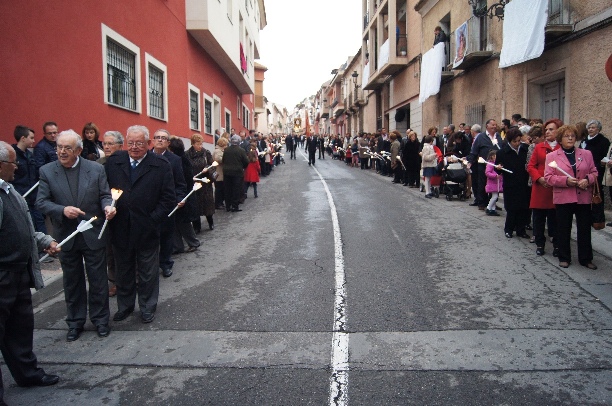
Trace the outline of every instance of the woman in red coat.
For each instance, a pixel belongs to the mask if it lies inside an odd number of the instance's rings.
[[[553,256],[558,256],[558,251],[556,237],[556,231],[557,227],[555,206],[553,202],[553,197],[552,186],[547,183],[544,177],[544,173],[546,166],[546,157],[550,152],[555,151],[560,148],[560,144],[556,141],[557,129],[564,124],[561,120],[555,118],[547,121],[544,125],[546,141],[537,144],[529,161],[527,166],[527,170],[532,181],[532,189],[530,203],[530,207],[533,211],[533,228],[536,246],[536,254],[540,256],[544,254],[544,250],[546,241],[545,230],[545,223],[547,223],[549,233],[553,238]]]

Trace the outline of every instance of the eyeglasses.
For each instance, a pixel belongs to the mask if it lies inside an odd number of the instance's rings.
[[[58,131],[53,131],[55,132],[45,132],[45,135],[57,135],[58,133]]]
[[[66,146],[58,145],[56,147],[57,151],[61,151],[60,152],[63,150],[70,153],[74,151],[74,148],[70,146]]]
[[[13,164],[13,165],[17,166],[20,164],[16,161],[7,161],[1,160],[0,162],[5,163]]]
[[[136,148],[141,148],[145,146],[146,144],[146,142],[140,141],[131,141],[126,143],[129,148],[138,147]]]
[[[167,141],[168,139],[168,137],[166,136],[154,136],[155,141],[156,140],[160,140]]]
[[[117,142],[103,142],[102,145],[105,146],[110,146],[118,144],[121,144]]]

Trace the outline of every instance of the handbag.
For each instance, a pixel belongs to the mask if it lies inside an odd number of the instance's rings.
[[[600,189],[598,181],[594,182],[593,190],[591,208],[591,219],[592,227],[596,230],[600,230],[605,228],[605,221],[604,205],[601,198]]]

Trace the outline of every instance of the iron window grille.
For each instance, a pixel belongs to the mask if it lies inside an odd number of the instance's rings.
[[[198,95],[195,91],[190,91],[190,116],[191,128],[196,130],[199,129],[199,112],[198,99]]]
[[[212,134],[212,104],[210,101],[206,100],[205,99],[204,106],[205,130],[206,133],[211,134]]]
[[[151,116],[160,119],[165,119],[164,102],[164,72],[149,64],[149,108]]]
[[[130,51],[111,39],[107,37],[107,69],[108,103],[116,105],[132,110],[136,110],[136,78],[135,74],[136,58],[135,54]]]

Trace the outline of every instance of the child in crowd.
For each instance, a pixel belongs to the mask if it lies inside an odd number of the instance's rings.
[[[503,180],[502,175],[496,172],[494,165],[486,165],[485,173],[487,178],[487,181],[485,189],[486,192],[491,194],[491,198],[486,209],[486,214],[490,216],[499,216],[496,210],[496,204],[499,197],[499,193],[503,192]],[[496,157],[496,150],[491,150],[487,157],[487,162],[495,163]]]
[[[425,193],[426,193],[425,198],[432,198],[433,194],[431,192],[431,177],[437,175],[437,160],[438,156],[435,150],[433,145],[434,139],[431,135],[427,135],[424,139],[423,149],[419,154],[422,158],[422,164],[424,181]]]
[[[258,157],[257,147],[252,143],[248,155],[249,163],[246,169],[244,174],[245,192],[245,197],[246,197],[249,187],[252,183],[254,192],[254,197],[257,198],[258,197],[257,188],[257,184],[260,180],[261,169]]]

